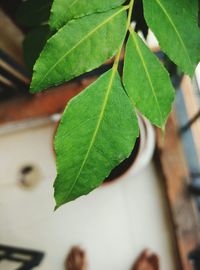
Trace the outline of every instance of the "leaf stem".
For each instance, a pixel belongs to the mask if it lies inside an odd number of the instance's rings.
[[[131,0],[129,4],[129,9],[127,21],[127,31],[128,31],[130,23],[131,23],[131,17],[133,9],[134,1],[135,0]]]
[[[126,6],[129,11],[128,10],[128,15],[126,29],[126,33],[128,32],[130,25],[131,21],[131,17],[134,3],[134,0],[131,0],[128,6]],[[112,69],[113,67],[113,72],[114,74],[117,70],[119,63],[121,52],[123,46],[124,40],[118,51],[116,55],[114,63]]]

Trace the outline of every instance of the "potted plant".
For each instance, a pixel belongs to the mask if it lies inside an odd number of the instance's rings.
[[[50,10],[49,27],[42,24],[42,30],[46,29],[42,37],[39,49],[46,43],[33,68],[33,75],[30,90],[33,95],[45,89],[73,79],[100,66],[108,59],[114,57],[113,66],[82,92],[71,100],[64,111],[55,138],[55,145],[57,169],[57,175],[54,186],[55,192],[56,208],[89,192],[101,184],[113,168],[130,155],[139,134],[138,122],[136,112],[137,110],[152,123],[164,131],[166,120],[171,110],[174,98],[174,90],[167,71],[138,35],[131,25],[133,11],[137,9],[139,0],[135,1],[113,0],[95,0],[91,1],[81,0],[56,0],[52,1],[44,0],[36,1],[26,0],[17,16],[23,20],[28,19],[34,26],[46,21]],[[170,59],[184,72],[192,76],[200,58],[199,50],[200,46],[200,30],[198,24],[198,1],[176,0],[143,0],[144,16],[147,23],[158,39],[161,48]],[[118,70],[121,54],[124,49],[124,62],[122,75],[120,77]],[[23,11],[24,6],[32,12],[33,21],[30,20],[31,15]],[[33,6],[40,7],[34,15]],[[31,43],[26,40],[25,47]],[[37,29],[35,36],[39,33]]]

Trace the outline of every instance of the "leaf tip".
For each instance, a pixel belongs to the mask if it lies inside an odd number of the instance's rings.
[[[54,212],[62,205],[57,205],[57,203],[54,208]]]
[[[57,198],[56,194],[54,194],[55,202],[54,212],[64,204],[65,202],[62,201]]]
[[[32,79],[29,89],[29,91],[31,94],[35,94],[42,91],[43,89],[37,87],[37,85],[33,79]]]
[[[30,86],[29,91],[29,93],[34,94],[38,91],[34,91],[36,90]]]
[[[165,124],[166,123],[162,124],[161,129],[163,135],[165,132],[165,128],[166,128]]]
[[[31,94],[35,94],[37,91],[34,85],[33,78],[30,84],[29,91]]]

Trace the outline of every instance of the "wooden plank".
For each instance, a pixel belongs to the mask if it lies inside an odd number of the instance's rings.
[[[188,259],[188,254],[197,247],[200,242],[200,237],[198,224],[197,209],[196,205],[192,198],[187,191],[187,187],[190,180],[187,164],[185,159],[183,150],[180,138],[178,134],[178,130],[176,118],[174,111],[167,122],[165,136],[157,129],[157,157],[159,161],[158,164],[160,165],[157,167],[161,169],[164,176],[166,189],[166,193],[171,211],[174,226],[174,230],[178,251],[180,262],[180,269],[189,270],[193,269],[192,265]]]
[[[185,103],[188,116],[189,119],[192,119],[199,111],[200,110],[199,105],[199,97],[197,97],[193,89],[193,87],[191,83],[191,79],[187,76],[184,76],[181,86],[181,87],[183,94],[184,101]],[[199,139],[200,129],[200,118],[199,118],[192,124],[191,129],[193,137],[197,150],[198,160],[200,164],[200,143]]]
[[[24,65],[23,54],[22,48],[22,44],[24,37],[23,33],[21,31],[13,22],[4,12],[0,7],[0,31],[1,35],[0,42],[0,48],[15,59],[16,62],[22,65]]]

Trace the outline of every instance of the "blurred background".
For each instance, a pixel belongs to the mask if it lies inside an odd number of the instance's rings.
[[[28,269],[55,270],[66,269],[65,262],[67,255],[73,246],[80,246],[87,254],[89,270],[122,270],[131,269],[140,254],[147,248],[156,254],[160,264],[159,268],[145,268],[149,270],[185,270],[200,269],[199,231],[200,183],[200,143],[199,139],[200,129],[200,96],[199,92],[200,82],[200,67],[198,67],[192,82],[187,76],[183,76],[159,49],[156,39],[148,29],[143,17],[141,1],[135,1],[138,10],[132,16],[134,27],[169,70],[176,92],[176,102],[167,124],[165,134],[151,126],[144,117],[139,116],[140,130],[140,137],[129,159],[115,169],[103,185],[89,194],[63,206],[58,211],[54,212],[53,184],[56,174],[53,140],[60,117],[68,101],[81,91],[112,65],[111,61],[94,71],[83,75],[70,82],[36,95],[28,94],[33,64],[50,34],[47,23],[49,12],[38,15],[39,22],[31,17],[31,23],[26,21],[34,14],[25,13],[20,0],[0,0],[0,7],[0,270]],[[39,1],[43,4],[51,6],[51,0]],[[139,270],[144,268],[133,268]]]

